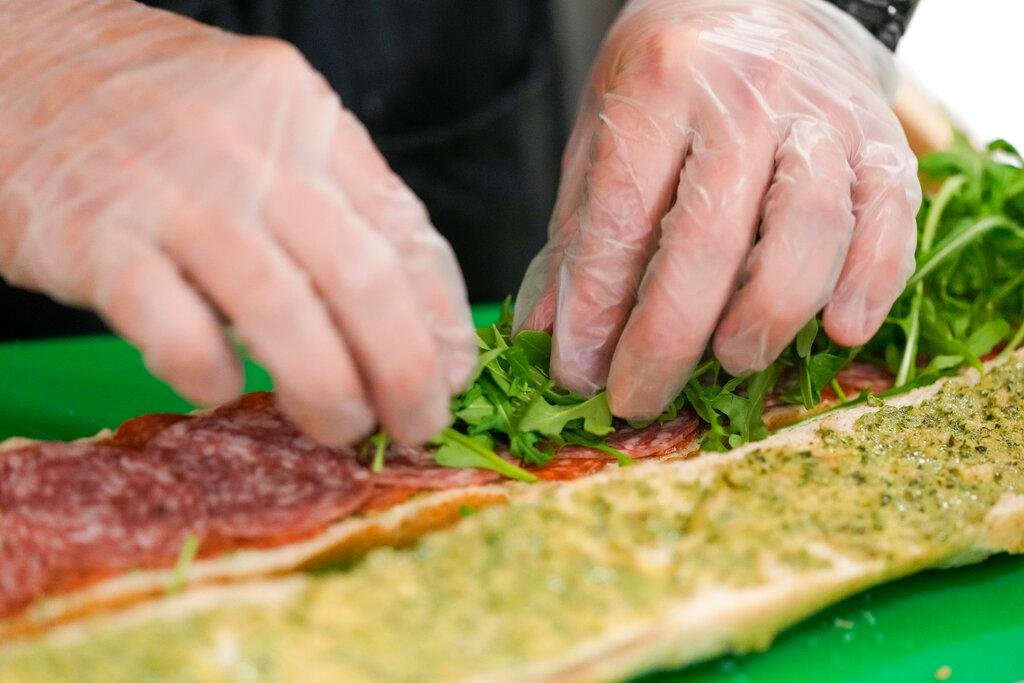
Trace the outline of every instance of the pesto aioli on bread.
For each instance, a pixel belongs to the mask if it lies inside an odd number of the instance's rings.
[[[60,681],[238,681],[605,680],[736,651],[765,648],[779,629],[859,589],[926,568],[978,560],[997,551],[1024,552],[1024,365],[1018,355],[980,378],[974,373],[900,398],[900,403],[840,412],[745,448],[683,462],[629,468],[530,493],[503,507],[484,510],[406,550],[379,549],[349,571],[261,585],[279,593],[273,600],[234,599],[236,587],[190,597],[190,606],[175,609],[175,599],[139,608],[127,619],[105,618],[44,639],[9,646],[0,663],[0,679],[11,682]]]

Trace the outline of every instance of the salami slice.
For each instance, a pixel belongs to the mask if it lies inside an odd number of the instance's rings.
[[[576,479],[596,473],[611,464],[605,457],[597,458],[571,457],[573,458],[555,458],[542,467],[532,467],[526,468],[535,474],[539,479],[549,481],[567,481]]]
[[[143,450],[151,439],[168,427],[177,423],[191,418],[187,415],[171,413],[153,413],[128,420],[120,425],[114,434],[105,441],[106,445],[135,450]]]
[[[371,492],[370,474],[355,462],[354,458],[317,444],[296,432],[293,427],[273,415],[254,411],[239,411],[229,416],[213,415],[179,423],[165,430],[152,441],[147,450],[156,454],[185,480],[199,488],[208,518],[207,541],[201,551],[207,554],[219,546],[267,546],[308,535],[360,508]]]
[[[623,427],[610,434],[605,441],[607,445],[618,450],[632,458],[638,459],[660,455],[683,448],[693,440],[699,426],[699,420],[693,413],[685,412],[670,421],[638,429]],[[599,450],[577,445],[567,445],[557,451],[557,459],[590,458],[614,459],[614,456]]]
[[[385,466],[380,472],[374,473],[375,484],[380,487],[412,488],[422,490],[440,490],[481,485],[495,482],[502,479],[501,475],[490,470],[475,468],[450,468],[437,465],[434,460],[433,453],[426,448],[391,444],[385,454]]]
[[[243,395],[231,402],[217,408],[212,413],[217,416],[231,416],[238,413],[253,412],[263,413],[281,417],[281,414],[277,407],[274,392],[263,391],[261,392],[251,392]]]
[[[893,386],[894,377],[886,370],[870,363],[854,360],[836,374],[836,381],[847,396],[852,399],[870,387],[875,393],[887,390]],[[779,380],[773,393],[766,398],[765,404],[766,408],[787,407],[797,405],[784,402],[780,397],[797,385],[798,379],[796,372],[792,369],[788,369]],[[822,401],[834,401],[838,398],[831,386],[825,386],[821,391]],[[797,419],[802,413],[802,409],[794,409],[792,419]]]
[[[168,565],[174,561],[189,533],[202,533],[206,522],[199,488],[181,481],[168,466],[139,452],[92,443],[42,443],[8,452],[0,461],[0,537],[4,542],[0,557],[0,612],[18,607],[46,592],[73,588],[100,577],[136,568]]]
[[[61,559],[61,563],[103,571],[156,563],[175,557],[188,534],[201,532],[205,524],[199,488],[178,478],[171,467],[142,453],[97,444],[80,443],[43,443],[12,451],[0,459],[0,503],[8,533],[15,522],[26,538],[30,537],[45,552]]]
[[[403,487],[387,485],[375,486],[370,496],[363,505],[362,512],[376,512],[386,510],[405,502],[407,500],[420,491],[420,489],[413,487]]]
[[[870,387],[875,393],[887,390],[893,386],[894,378],[887,370],[866,362],[854,360],[836,375],[837,382],[850,399]],[[830,386],[826,391],[831,393]]]
[[[45,594],[53,581],[55,574],[52,567],[47,564],[47,559],[44,554],[24,545],[17,544],[9,534],[4,518],[0,518],[0,537],[3,543],[0,547],[0,616],[12,613],[26,606],[38,597]]]

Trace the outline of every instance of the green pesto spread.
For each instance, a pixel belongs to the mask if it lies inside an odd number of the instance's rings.
[[[692,464],[625,469],[611,477],[583,480],[470,516],[453,529],[430,535],[411,550],[378,550],[349,571],[317,576],[294,600],[277,608],[228,605],[172,623],[157,622],[125,631],[98,631],[80,644],[66,646],[32,645],[0,661],[0,681],[374,681],[453,680],[559,656],[624,626],[655,617],[685,597],[710,586],[756,586],[777,571],[828,569],[834,552],[855,560],[882,560],[890,576],[946,561],[976,546],[983,516],[1004,492],[1024,492],[1024,364],[1013,363],[992,371],[975,386],[953,381],[918,408],[883,407],[860,418],[852,432],[822,432],[823,443],[808,451],[762,448],[694,478]]]

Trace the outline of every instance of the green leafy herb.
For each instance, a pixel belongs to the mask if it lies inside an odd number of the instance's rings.
[[[895,376],[895,386],[877,396],[891,396],[932,382],[969,364],[981,368],[983,358],[1005,344],[1004,355],[1024,342],[1024,161],[1013,146],[1001,140],[977,151],[960,138],[954,148],[921,158],[920,169],[927,180],[924,204],[918,218],[917,268],[878,333],[863,348],[842,348],[827,339],[819,317],[809,321],[771,367],[746,377],[730,377],[710,353],[696,368],[678,396],[657,419],[631,425],[637,427],[673,419],[684,408],[692,409],[706,424],[703,449],[726,450],[768,435],[763,418],[768,395],[809,409],[819,405],[828,386],[843,406],[873,400],[869,390],[848,398],[836,376],[854,357],[885,367]],[[526,465],[543,466],[563,444],[578,444],[610,452],[625,466],[633,461],[603,441],[615,427],[604,392],[588,398],[557,387],[550,376],[551,337],[544,332],[526,331],[511,335],[511,302],[506,300],[500,322],[477,331],[480,355],[473,385],[452,401],[453,425],[438,437],[437,462],[454,467],[485,467],[528,482],[537,478],[498,454],[501,449]]]
[[[861,357],[889,367],[896,377],[894,391],[929,383],[942,376],[954,373],[966,363],[981,369],[981,358],[1006,341],[1011,350],[1024,340],[1009,333],[1024,321],[1024,279],[1021,266],[1024,253],[1024,177],[1019,154],[1007,141],[995,141],[984,151],[976,150],[960,138],[953,149],[921,158],[921,171],[935,191],[927,191],[919,218],[917,269],[878,334],[864,347]],[[1009,163],[999,157],[1010,156]]]
[[[544,436],[559,437],[571,421],[582,420],[582,427],[585,432],[595,436],[605,436],[613,431],[611,413],[608,406],[606,394],[602,392],[589,399],[573,405],[550,404],[540,395],[536,395],[523,412],[518,421],[518,429],[525,431],[534,431]]]
[[[443,466],[456,468],[473,467],[493,470],[507,477],[531,483],[538,479],[535,475],[501,458],[494,450],[493,441],[486,435],[469,436],[447,428],[436,440],[438,447],[435,453],[435,461]]]

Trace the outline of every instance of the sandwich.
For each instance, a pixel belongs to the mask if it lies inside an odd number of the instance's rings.
[[[612,680],[719,655],[766,648],[780,629],[858,590],[921,570],[977,562],[996,552],[1024,552],[1024,354],[1014,353],[1005,360],[884,402],[839,410],[732,451],[611,470],[570,482],[543,484],[426,537],[412,549],[379,549],[346,571],[309,574],[205,588],[85,620],[6,647],[0,659],[3,680],[12,682],[173,680],[208,681],[589,681]]]
[[[880,333],[863,349],[838,349],[812,320],[773,366],[751,377],[728,377],[710,355],[659,419],[632,425],[612,418],[602,394],[585,398],[557,388],[546,371],[551,337],[535,330],[512,335],[508,317],[479,331],[480,361],[473,385],[452,401],[453,423],[427,448],[392,443],[383,433],[354,448],[328,448],[303,437],[277,410],[271,393],[250,394],[228,405],[187,415],[146,415],[79,442],[9,440],[0,449],[0,670],[3,680],[117,679],[166,669],[171,654],[194,664],[197,680],[233,680],[235,664],[269,679],[409,680],[414,663],[428,679],[603,679],[765,645],[780,627],[859,588],[927,567],[979,559],[996,551],[1020,551],[1020,393],[1018,348],[1024,340],[1024,228],[1024,174],[1017,151],[1001,140],[982,153],[965,146],[921,159],[929,183],[921,216],[919,267]],[[409,659],[389,656],[378,646],[391,639],[413,649]],[[301,637],[322,650],[296,648],[310,669],[282,650]],[[245,653],[265,650],[266,673]],[[122,647],[101,664],[92,653]],[[474,576],[475,592],[459,579],[462,571]]]

